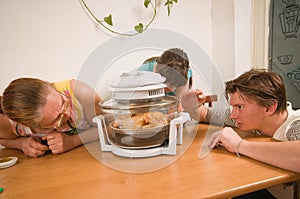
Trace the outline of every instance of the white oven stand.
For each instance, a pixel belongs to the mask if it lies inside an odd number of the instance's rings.
[[[156,156],[164,154],[169,155],[176,155],[176,145],[178,144],[182,144],[183,136],[183,125],[186,121],[190,120],[190,117],[188,113],[182,112],[179,117],[178,117],[174,119],[170,122],[169,138],[169,142],[168,146],[163,146],[146,149],[124,149],[109,143],[105,138],[103,128],[106,132],[107,130],[105,125],[104,116],[100,115],[93,118],[93,122],[97,123],[100,143],[100,147],[102,151],[109,151],[116,155],[124,157],[135,158],[149,157]]]

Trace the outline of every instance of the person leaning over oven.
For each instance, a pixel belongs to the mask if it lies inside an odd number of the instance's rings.
[[[167,87],[165,90],[166,95],[177,96],[180,102],[183,91],[187,89],[192,87],[192,71],[189,65],[189,59],[186,53],[182,49],[176,48],[172,48],[163,52],[161,56],[157,57],[152,57],[144,61],[144,63],[137,69],[140,71],[148,71],[158,73],[166,78],[166,83]]]
[[[253,69],[244,73],[235,79],[230,81],[226,82],[225,95],[232,108],[211,108],[202,105],[205,98],[205,96],[201,90],[192,90],[186,91],[183,95],[181,104],[184,110],[190,114],[192,118],[201,122],[213,123],[228,126],[234,126],[244,131],[253,131],[273,138],[279,142],[259,142],[244,140],[230,127],[226,127],[213,135],[210,147],[213,148],[219,145],[224,147],[231,152],[244,155],[259,161],[288,170],[300,173],[300,110],[292,110],[292,106],[286,101],[286,92],[282,77],[274,72],[263,70]]]
[[[19,78],[12,81],[4,91],[0,99],[1,103],[0,112],[0,144],[5,147],[18,149],[22,151],[27,155],[33,157],[43,156],[49,150],[54,154],[63,153],[76,147],[88,142],[93,141],[98,139],[97,131],[93,131],[95,124],[91,121],[94,116],[101,114],[101,110],[98,104],[102,99],[93,89],[86,84],[80,81],[72,79],[53,83],[35,78]]]

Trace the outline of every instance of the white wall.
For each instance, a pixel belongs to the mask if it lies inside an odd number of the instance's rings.
[[[94,23],[90,19],[79,1],[63,0],[45,0],[41,1],[35,0],[1,0],[0,5],[0,23],[1,27],[0,36],[0,65],[1,69],[0,88],[3,91],[10,81],[18,77],[25,76],[37,77],[51,81],[55,81],[70,78],[76,78],[83,64],[90,54],[100,45],[110,39],[112,35]],[[157,17],[151,27],[167,29],[186,36],[203,48],[212,59],[224,80],[235,77],[236,64],[235,53],[234,16],[234,0],[229,1],[215,0],[183,0],[174,5],[169,18],[164,6],[159,7]],[[111,13],[114,18],[115,27],[121,31],[129,31],[137,22],[149,20],[151,13],[149,9],[143,11],[143,0],[132,0],[128,1],[118,0],[107,1],[101,0],[85,0],[100,19]],[[129,57],[126,64],[135,67],[149,56],[143,54],[143,55]],[[211,12],[217,9],[218,16],[230,16],[223,18],[214,18]],[[250,3],[238,3],[246,8]],[[229,30],[225,32],[221,30],[221,25]],[[150,50],[149,57],[156,53]],[[172,44],[176,47],[177,43],[175,39]],[[197,84],[197,80],[195,80],[197,86],[203,83]],[[243,34],[242,30],[238,34]]]
[[[234,3],[234,17],[235,27],[234,31],[235,41],[235,76],[239,76],[240,75],[247,70],[248,70],[253,67],[253,21],[252,23],[253,18],[252,14],[254,10],[253,9],[253,4],[254,6],[253,0],[245,0],[241,1],[239,0],[235,0]]]
[[[212,0],[212,48],[213,54],[212,52],[212,57],[215,63],[218,67],[220,73],[225,81],[229,79],[233,76],[234,72],[234,49],[235,45],[234,38],[235,38],[234,31],[234,0],[225,0],[227,1],[219,0]]]
[[[258,68],[263,68],[267,69],[268,67],[268,45],[269,25],[269,16],[268,18],[269,12],[270,0],[263,0],[265,1],[258,0],[254,0],[254,4],[253,23],[253,67]]]

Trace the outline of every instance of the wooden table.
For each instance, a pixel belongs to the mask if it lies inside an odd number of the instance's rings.
[[[181,155],[172,156],[162,155],[158,157],[137,159],[117,157],[109,152],[101,152],[98,142],[77,148],[64,154],[56,155],[49,154],[38,158],[28,158],[20,151],[9,149],[0,149],[0,157],[11,156],[18,156],[18,163],[11,167],[0,170],[0,186],[5,190],[0,194],[0,198],[57,198],[127,198],[149,198],[153,199],[180,198],[226,198],[265,188],[279,184],[300,179],[300,174],[298,174],[274,167],[248,158],[244,156],[238,157],[221,147],[213,150],[210,154],[203,159],[199,159],[198,155],[209,126],[204,124],[189,124],[185,129],[184,140],[190,140]],[[164,160],[171,161],[166,165],[156,169],[143,172],[119,171],[124,168],[142,164],[147,165],[152,162],[163,162]],[[245,139],[254,139],[264,141],[272,141],[268,138],[254,136],[254,138],[246,138],[253,135],[240,133]],[[186,132],[191,128],[198,129],[194,135]],[[121,169],[113,169],[117,164]],[[113,166],[108,165],[110,160]],[[177,145],[179,151],[181,146]]]

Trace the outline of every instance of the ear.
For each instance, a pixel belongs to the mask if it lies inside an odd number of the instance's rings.
[[[267,115],[271,115],[275,113],[276,110],[278,105],[276,101],[275,103],[274,103],[271,105],[265,108],[267,109],[265,110]]]

